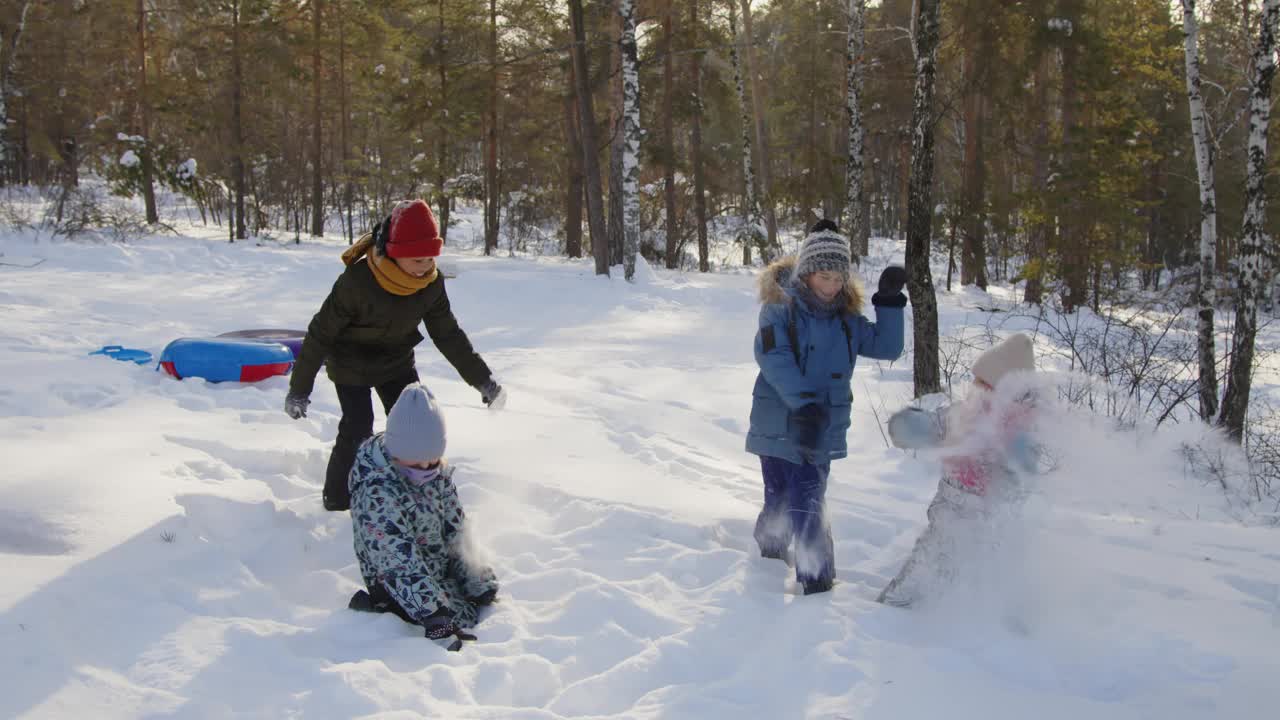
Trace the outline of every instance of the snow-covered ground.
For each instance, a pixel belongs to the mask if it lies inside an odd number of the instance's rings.
[[[462,653],[447,653],[395,618],[348,612],[345,602],[359,584],[347,514],[321,511],[319,492],[339,409],[333,387],[321,379],[308,419],[293,422],[282,412],[285,378],[249,385],[176,381],[148,368],[86,354],[108,343],[159,351],[172,339],[257,327],[304,327],[340,270],[341,240],[227,244],[221,231],[181,223],[181,233],[113,245],[46,240],[13,231],[0,238],[0,381],[0,562],[0,717],[191,718],[862,718],[902,720],[948,718],[1257,718],[1272,712],[1280,661],[1280,533],[1232,517],[1220,490],[1187,473],[1177,447],[1196,432],[1187,426],[1121,434],[1102,419],[1063,411],[1051,425],[1055,467],[1036,482],[1024,514],[1006,521],[959,587],[926,606],[902,611],[872,602],[911,548],[936,484],[936,461],[886,448],[878,423],[911,395],[910,364],[859,362],[849,459],[835,463],[828,498],[840,582],[831,593],[803,598],[783,563],[757,558],[750,533],[761,496],[758,461],[743,451],[754,366],[750,351],[757,310],[751,273],[679,274],[642,268],[637,284],[593,276],[590,261],[495,257],[449,249],[450,295],[463,327],[512,395],[506,411],[490,413],[427,342],[418,349],[418,370],[448,408],[451,457],[469,517],[503,584],[500,602]],[[944,333],[973,316],[973,296],[942,295]],[[900,248],[882,240],[869,278]]]

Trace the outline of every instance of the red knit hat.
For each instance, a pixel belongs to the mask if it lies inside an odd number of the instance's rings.
[[[393,210],[390,217],[389,236],[386,245],[385,254],[392,258],[437,257],[441,253],[443,242],[439,235],[437,223],[428,205],[421,199],[410,201],[402,201]]]

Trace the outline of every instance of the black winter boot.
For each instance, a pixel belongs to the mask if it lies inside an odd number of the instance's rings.
[[[834,580],[829,579],[823,580],[814,580],[803,584],[803,594],[808,595],[827,592],[833,588]]]

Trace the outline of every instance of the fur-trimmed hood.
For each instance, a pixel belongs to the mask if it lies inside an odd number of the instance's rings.
[[[778,260],[769,265],[759,277],[759,297],[762,304],[779,304],[792,302],[793,298],[785,289],[791,283],[797,261],[796,256],[789,256]],[[846,311],[853,315],[861,315],[864,304],[864,293],[858,276],[851,272],[843,290],[846,298]]]

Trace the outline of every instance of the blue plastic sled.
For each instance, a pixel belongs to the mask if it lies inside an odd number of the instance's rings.
[[[118,345],[109,345],[103,347],[98,350],[90,352],[89,355],[103,355],[121,361],[131,361],[140,365],[144,365],[150,363],[153,357],[151,353],[140,349],[128,348]]]
[[[219,334],[219,338],[236,338],[258,340],[279,343],[289,348],[296,360],[307,331],[290,329],[247,329]]]
[[[171,342],[160,355],[159,368],[175,378],[198,377],[213,382],[256,382],[270,377],[287,374],[293,366],[294,357],[289,348],[282,344],[258,340],[219,337],[215,338],[183,338]]]

